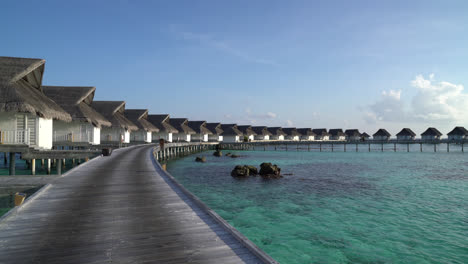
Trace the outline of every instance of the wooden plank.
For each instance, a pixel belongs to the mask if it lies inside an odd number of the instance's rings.
[[[111,157],[104,157],[90,164],[85,163],[64,177],[54,179],[49,188],[19,210],[0,222],[0,263],[28,263],[32,262],[49,263],[100,263],[107,262],[130,263],[152,263],[156,262],[171,263],[263,263],[256,256],[192,201],[185,199],[162,179],[153,166],[148,156],[152,146],[143,146],[114,151]]]

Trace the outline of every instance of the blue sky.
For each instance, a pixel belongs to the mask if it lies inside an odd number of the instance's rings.
[[[248,124],[306,127],[359,128],[371,133],[384,126],[394,133],[403,127],[412,127],[417,133],[429,126],[437,126],[445,133],[455,125],[468,125],[468,95],[464,85],[468,85],[468,2],[463,1],[5,1],[1,2],[0,30],[2,38],[0,48],[2,56],[36,57],[46,59],[45,85],[91,85],[97,87],[96,100],[125,100],[128,108],[147,108],[153,113],[170,113],[173,117]]]

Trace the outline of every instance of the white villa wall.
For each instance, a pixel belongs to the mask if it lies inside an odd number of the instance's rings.
[[[123,135],[124,137],[124,143],[129,143],[130,137],[130,133],[121,128],[107,128],[107,127],[101,129],[100,137],[102,142],[121,142],[121,139]],[[126,139],[125,141],[125,137],[129,137]]]
[[[270,139],[270,136],[268,135],[263,136],[265,135],[258,135],[254,137],[254,140],[262,140],[266,141]]]
[[[37,138],[37,147],[45,149],[52,149],[53,141],[53,119],[38,118],[38,121],[36,125],[38,127],[36,136]],[[33,115],[32,118],[34,118]]]
[[[98,128],[89,123],[85,122],[73,121],[68,123],[54,119],[53,124],[53,141],[56,142],[66,141],[75,142],[84,142],[96,145],[100,145],[100,128]]]
[[[216,142],[217,141],[222,141],[222,137],[221,139],[222,136],[216,135],[208,135],[208,141]]]
[[[159,139],[163,139],[168,142],[172,142],[173,140],[173,133],[159,132],[157,133],[152,133],[152,141],[155,142],[161,140]]]
[[[449,135],[448,138],[448,140],[461,140],[465,139],[465,136],[463,135]]]
[[[288,140],[297,141],[299,140],[299,136],[287,136],[287,138]]]
[[[314,136],[302,136],[301,135],[300,140],[313,141],[314,140]]]
[[[253,141],[255,136],[254,135],[250,135],[249,137],[248,135],[248,140],[251,141]]]
[[[93,127],[93,139],[91,143],[91,144],[95,145],[99,145],[100,143],[100,133],[101,129],[97,127]]]
[[[227,136],[223,136],[223,142],[229,143],[233,143],[240,142],[240,138],[239,136],[229,135],[225,135]]]
[[[414,137],[412,136],[407,135],[403,135],[401,136],[397,136],[397,140],[414,140]]]
[[[26,129],[34,129],[36,133],[36,137],[35,142],[29,142],[29,146],[36,148],[49,149],[53,148],[52,147],[53,123],[52,119],[41,118],[35,115],[26,113],[12,113],[2,112],[0,115],[0,131],[13,131],[17,130],[17,116],[21,115],[27,117],[24,119],[35,119],[35,127]]]
[[[333,136],[332,135],[331,140],[336,140],[340,141],[345,140],[346,137],[344,136]]]
[[[433,135],[424,135],[420,138],[422,138],[422,140],[439,140],[440,138],[439,136]]]
[[[200,142],[200,141],[204,142],[208,142],[209,138],[209,135],[207,134],[194,134],[192,135],[191,136],[191,141],[194,142]]]
[[[178,133],[174,135],[174,140],[177,141],[191,142],[191,136],[190,134],[182,133]]]
[[[386,136],[374,136],[374,138],[373,136],[374,140],[387,140],[390,138]]]

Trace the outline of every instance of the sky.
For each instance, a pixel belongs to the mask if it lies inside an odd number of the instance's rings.
[[[144,108],[154,114],[167,113],[171,116],[213,122],[292,127],[357,128],[370,134],[381,128],[387,128],[393,135],[404,127],[409,127],[419,134],[429,127],[437,127],[444,135],[457,125],[468,127],[468,64],[468,1],[298,1],[253,0],[225,1],[138,1],[95,1],[25,1],[7,0],[0,3],[0,56],[29,57],[46,59],[43,85],[93,86],[97,87],[95,100],[125,100],[127,109]]]

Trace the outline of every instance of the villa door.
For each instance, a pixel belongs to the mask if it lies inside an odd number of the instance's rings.
[[[27,123],[26,121],[27,127],[25,128],[29,130],[29,139],[30,145],[36,145],[36,125],[37,118],[33,117],[30,117],[26,116]]]

